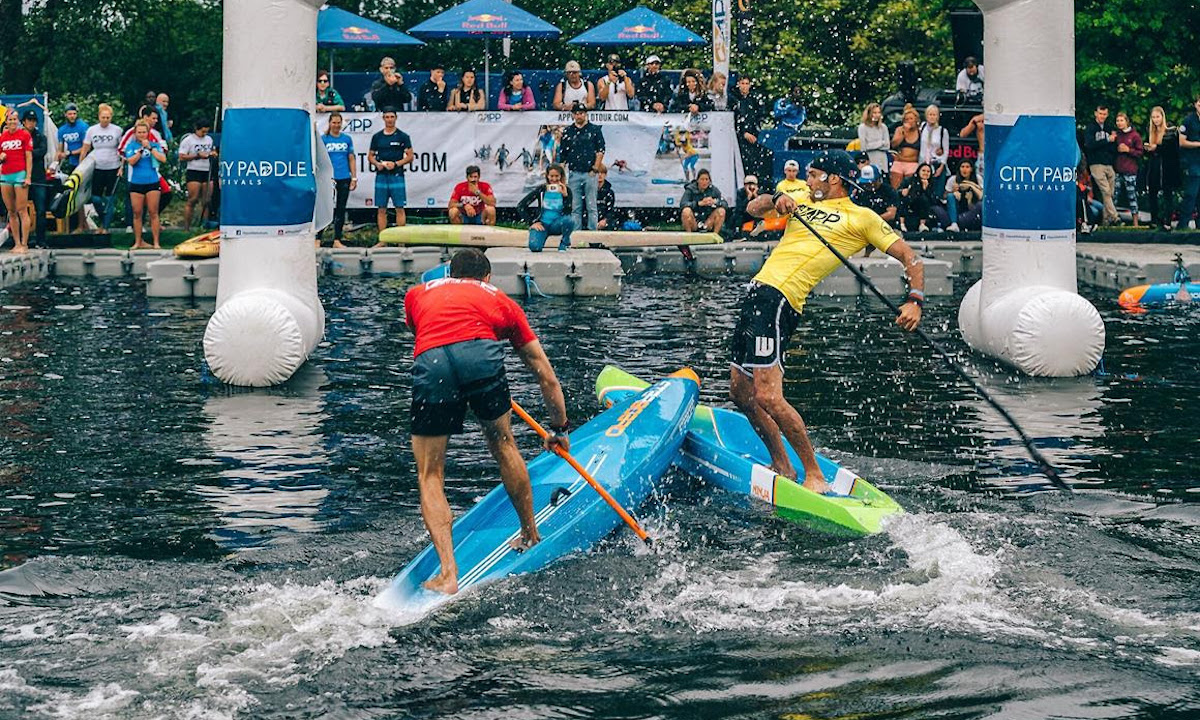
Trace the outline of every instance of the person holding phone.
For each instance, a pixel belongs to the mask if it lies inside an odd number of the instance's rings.
[[[561,235],[558,251],[566,251],[570,246],[570,235],[577,227],[574,219],[571,215],[573,197],[564,179],[564,170],[561,165],[551,164],[545,171],[546,182],[540,185],[525,196],[518,204],[518,211],[530,221],[528,248],[534,252],[541,252],[550,235]]]

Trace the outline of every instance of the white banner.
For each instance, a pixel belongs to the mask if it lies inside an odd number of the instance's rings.
[[[728,80],[730,76],[730,54],[731,32],[730,19],[727,0],[712,0],[712,37],[713,73],[719,72]]]
[[[570,113],[485,111],[474,113],[400,113],[396,127],[411,136],[415,159],[405,178],[408,208],[446,208],[454,185],[465,179],[466,166],[480,165],[483,180],[492,185],[500,207],[515,207],[523,196],[543,181],[545,165],[555,160],[562,132],[572,121]],[[714,183],[732,203],[736,149],[731,112],[665,115],[627,111],[596,111],[588,119],[601,127],[606,143],[604,162],[609,168],[608,176],[619,207],[677,207],[686,181],[694,179],[698,169],[709,168]],[[374,208],[374,174],[366,160],[372,135],[384,127],[379,113],[343,113],[345,130],[353,138],[359,182],[349,201],[349,208]],[[317,117],[321,133],[327,130],[327,118]]]

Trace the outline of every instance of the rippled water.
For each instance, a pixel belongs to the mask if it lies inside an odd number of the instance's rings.
[[[471,594],[444,612],[409,625],[371,608],[370,598],[426,543],[406,434],[410,343],[400,312],[404,281],[327,280],[321,287],[329,314],[327,341],[292,383],[270,391],[231,391],[207,376],[198,345],[212,305],[147,301],[139,287],[117,282],[51,282],[0,292],[0,713],[0,717],[73,717],[836,718],[1200,718],[1200,472],[1196,403],[1200,382],[1200,314],[1192,311],[1123,316],[1110,296],[1094,296],[1107,324],[1106,376],[1032,381],[965,352],[952,330],[955,302],[931,306],[927,328],[960,354],[1081,491],[1073,500],[1048,490],[1005,425],[918,344],[888,327],[882,310],[869,303],[820,301],[808,309],[788,364],[787,393],[804,412],[819,446],[883,487],[911,511],[878,536],[851,541],[820,535],[676,474],[640,513],[659,542],[651,552],[621,532],[596,551]],[[667,277],[633,281],[618,301],[539,300],[527,307],[561,375],[574,419],[594,414],[591,383],[607,361],[650,376],[690,364],[705,378],[704,399],[720,402],[727,387],[726,340],[740,293],[739,283]],[[480,434],[471,432],[451,444],[449,500],[461,512],[496,482]],[[514,373],[516,397],[538,408],[536,385]]]

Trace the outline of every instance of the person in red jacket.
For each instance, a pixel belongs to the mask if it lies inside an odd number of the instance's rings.
[[[405,296],[406,323],[415,333],[411,422],[413,452],[417,463],[422,515],[441,564],[441,572],[424,584],[428,589],[452,595],[458,591],[457,567],[453,553],[452,514],[444,492],[444,467],[448,436],[461,432],[468,405],[481,423],[490,451],[499,465],[502,480],[520,520],[521,534],[512,546],[521,552],[540,541],[532,504],[532,490],[527,467],[513,439],[510,422],[511,404],[504,362],[504,340],[510,343],[538,381],[551,418],[551,432],[544,442],[547,451],[556,446],[569,451],[567,412],[561,386],[548,359],[520,306],[489,282],[492,268],[486,256],[478,249],[464,249],[451,258],[449,278],[433,280],[410,289]]]
[[[1128,207],[1132,215],[1132,224],[1136,228],[1140,223],[1137,195],[1137,180],[1140,162],[1144,152],[1143,139],[1131,123],[1127,114],[1120,111],[1116,117],[1116,133],[1117,155],[1113,165],[1115,174],[1115,201]]]
[[[0,196],[9,212],[9,233],[14,241],[13,253],[24,253],[28,251],[28,244],[32,226],[32,220],[28,201],[34,168],[33,155],[33,140],[31,134],[19,125],[16,110],[9,107],[5,113],[3,130],[0,134]]]

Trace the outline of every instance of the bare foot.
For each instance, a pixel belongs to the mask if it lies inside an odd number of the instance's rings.
[[[449,595],[455,594],[459,591],[456,573],[448,574],[444,572],[439,574],[422,584],[423,587],[429,590]]]
[[[347,246],[341,242],[342,241],[334,240],[332,246],[334,248],[344,248]]]
[[[531,531],[522,530],[520,537],[509,542],[510,547],[518,553],[523,552],[531,548],[535,545],[540,542],[541,538],[536,528]]]
[[[380,242],[376,243],[378,244],[373,245],[371,249],[376,249],[383,248],[387,247],[386,243]]]
[[[819,475],[815,476],[807,476],[803,484],[805,488],[822,496],[830,490],[829,484]]]
[[[788,459],[781,462],[772,462],[771,468],[776,474],[787,478],[794,481],[798,478],[797,473]]]
[[[14,246],[11,252],[14,254],[23,254],[28,252],[28,246]]]

